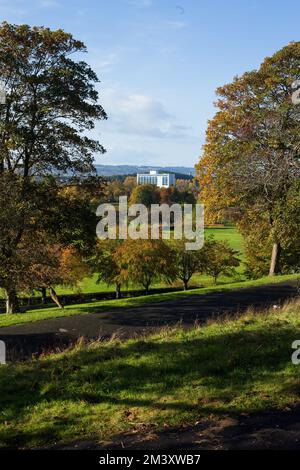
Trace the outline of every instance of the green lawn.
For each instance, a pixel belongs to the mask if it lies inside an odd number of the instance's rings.
[[[150,303],[190,296],[201,295],[213,292],[219,292],[236,289],[241,289],[252,286],[257,286],[265,284],[277,283],[290,280],[300,279],[300,274],[295,275],[290,275],[278,276],[273,278],[265,277],[260,279],[241,282],[231,283],[186,291],[180,291],[129,298],[124,299],[96,301],[95,302],[66,306],[63,310],[56,308],[50,308],[29,310],[20,314],[4,314],[0,315],[0,328],[24,323],[39,321],[46,319],[94,313],[110,310],[114,308],[121,308],[145,305]]]
[[[243,413],[252,413],[273,409],[284,409],[297,403],[300,395],[299,368],[291,363],[292,342],[300,337],[300,307],[299,302],[284,309],[254,316],[250,313],[238,319],[196,328],[186,331],[179,329],[165,329],[158,335],[124,343],[113,341],[105,343],[95,343],[89,347],[79,344],[71,351],[49,356],[28,362],[0,367],[0,447],[27,447],[62,442],[66,443],[79,439],[106,439],[117,433],[133,430],[141,432],[150,425],[157,429],[184,424],[189,425],[206,418],[230,416],[235,417]]]
[[[205,231],[205,236],[212,235],[214,236],[216,240],[227,240],[232,248],[242,253],[244,252],[243,242],[243,238],[241,234],[239,233],[235,227],[232,227],[228,226],[230,227],[210,228],[206,228]]]

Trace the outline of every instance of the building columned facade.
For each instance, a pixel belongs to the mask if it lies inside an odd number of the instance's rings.
[[[156,171],[151,171],[148,173],[143,173],[137,174],[137,184],[150,184],[154,185],[158,187],[163,187],[167,188],[173,185],[175,185],[175,175],[170,173],[159,173]]]

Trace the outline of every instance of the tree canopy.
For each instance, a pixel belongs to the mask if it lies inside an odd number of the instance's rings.
[[[294,81],[300,78],[300,42],[293,42],[273,55],[265,59],[259,69],[244,74],[235,78],[233,82],[218,89],[217,113],[208,125],[204,153],[198,165],[198,177],[200,181],[201,197],[206,207],[206,213],[210,221],[222,217],[230,209],[236,220],[243,222],[251,216],[251,211],[255,210],[258,215],[256,221],[258,225],[267,223],[272,247],[272,255],[270,265],[270,274],[274,274],[278,269],[278,263],[283,234],[278,229],[282,208],[286,205],[288,193],[300,176],[300,106],[293,103],[292,98]],[[251,230],[250,223],[247,230]]]
[[[53,31],[48,28],[23,25],[14,25],[3,22],[0,27],[0,74],[5,90],[5,102],[0,105],[0,197],[7,205],[1,215],[0,224],[3,228],[0,237],[0,256],[6,261],[1,265],[0,280],[0,287],[5,288],[10,310],[17,311],[16,290],[23,266],[18,261],[18,253],[25,247],[29,239],[31,245],[40,239],[38,227],[44,240],[47,233],[53,243],[60,241],[67,243],[68,234],[72,231],[77,247],[83,239],[82,223],[87,220],[83,217],[77,228],[69,227],[70,221],[74,221],[74,217],[69,217],[78,203],[63,196],[59,187],[49,175],[92,173],[94,153],[104,153],[104,147],[89,135],[97,120],[106,119],[106,115],[102,107],[98,102],[98,93],[96,89],[98,78],[88,64],[78,59],[78,54],[86,52],[85,45],[62,30]],[[39,259],[47,264],[47,256]],[[12,188],[11,197],[7,188]],[[30,258],[26,257],[26,262],[30,262]],[[42,228],[40,221],[44,222]]]

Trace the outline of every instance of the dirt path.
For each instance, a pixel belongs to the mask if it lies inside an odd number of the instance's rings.
[[[149,333],[155,329],[164,325],[171,325],[180,322],[186,327],[190,327],[197,321],[202,323],[218,315],[226,313],[231,314],[245,310],[251,306],[258,307],[265,307],[273,304],[277,304],[297,294],[296,281],[270,285],[246,288],[230,291],[193,296],[160,302],[137,307],[115,309],[105,312],[97,313],[97,311],[88,314],[57,318],[3,328],[0,328],[0,339],[6,341],[8,360],[23,359],[34,354],[39,354],[44,351],[52,348],[65,346],[75,341],[80,337],[84,337],[88,339],[105,338],[117,335],[123,339]]]
[[[157,432],[152,428],[138,429],[130,433],[117,435],[107,442],[99,443],[95,441],[80,441],[67,445],[58,445],[52,448],[57,449],[100,450],[189,450],[193,451],[206,450],[244,450],[267,449],[300,449],[300,406],[282,411],[268,412],[250,416],[241,416],[235,419],[229,417],[218,420],[207,420],[193,426],[187,426],[179,428],[170,428]]]

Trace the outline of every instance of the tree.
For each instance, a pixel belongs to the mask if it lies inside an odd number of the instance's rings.
[[[203,264],[204,259],[202,250],[191,251],[186,250],[186,240],[173,240],[171,244],[172,248],[174,252],[176,271],[176,276],[183,282],[184,286],[184,290],[188,290],[188,284],[192,276],[197,272],[202,271],[204,267]]]
[[[81,256],[87,256],[95,242],[95,233],[96,217],[86,199],[71,198],[55,184],[46,180],[40,182],[33,180],[26,182],[26,192],[23,191],[23,179],[17,175],[3,174],[0,180],[0,285],[5,290],[7,302],[7,313],[18,312],[19,308],[17,294],[17,290],[26,291],[39,287],[41,274],[53,269],[53,260],[47,247],[58,245],[66,250],[71,243]],[[16,238],[22,223],[23,225],[22,233],[16,244]],[[44,286],[41,290],[43,297],[46,297]],[[54,263],[55,269],[58,263]]]
[[[43,226],[48,235],[49,243],[59,243],[65,246],[74,245],[81,254],[86,257],[90,256],[94,248],[97,239],[95,229],[97,222],[96,209],[97,205],[92,203],[93,195],[93,188],[82,188],[80,183],[70,187],[68,184],[65,186],[59,186],[53,189],[53,195],[50,207],[43,211]],[[97,186],[98,198],[101,193],[101,186]]]
[[[144,287],[146,295],[149,293],[149,289],[152,283],[164,280],[168,282],[176,278],[176,271],[174,263],[174,256],[171,248],[163,240],[145,240],[139,239],[137,240],[127,239],[119,246],[114,255],[114,259],[118,266],[120,273],[117,278],[120,283],[130,283],[138,284]]]
[[[241,231],[244,237],[245,259],[246,257],[245,264],[246,267],[245,274],[248,278],[256,279],[268,275],[270,264],[270,253],[272,249],[272,240],[270,236],[269,222],[266,218],[262,218],[260,213],[255,210],[248,214],[248,218],[244,217],[240,224]],[[255,231],[251,228],[255,224]]]
[[[170,197],[172,202],[174,203],[185,204],[183,203],[190,204],[194,204],[196,203],[196,199],[194,193],[191,189],[180,189],[176,186],[171,188],[171,195]]]
[[[235,78],[233,82],[218,89],[217,93],[219,97],[217,104],[219,110],[209,123],[204,153],[198,166],[198,172],[201,190],[201,197],[206,206],[206,213],[211,219],[221,218],[228,209],[233,209],[238,223],[249,217],[249,213],[254,210],[268,223],[269,237],[271,244],[269,268],[269,274],[273,275],[278,271],[282,240],[279,229],[281,213],[277,208],[286,206],[287,193],[300,176],[299,146],[300,142],[300,105],[292,102],[293,82],[300,77],[300,42],[293,42],[270,57],[266,58],[259,69]],[[255,231],[255,226],[248,225],[249,230]]]
[[[299,234],[300,220],[300,182],[296,182],[289,190],[286,199],[286,205],[276,207],[276,231],[281,241],[281,254],[278,266],[279,273],[286,274],[294,273],[300,271],[300,238]],[[252,278],[256,278],[267,275],[269,270],[269,254],[272,248],[272,239],[270,235],[268,219],[266,217],[262,217],[261,213],[254,208],[248,218],[243,220],[241,227],[245,242],[246,266],[246,275]],[[249,224],[251,227],[255,224],[255,231],[248,229]]]
[[[279,213],[277,217],[278,223],[276,228],[279,238],[280,236],[282,251],[280,261],[280,271],[283,273],[291,273],[300,272],[300,181],[297,181],[290,189],[287,194],[286,201],[286,205],[277,208]]]
[[[47,28],[3,23],[0,27],[0,75],[5,85],[6,103],[0,105],[0,185],[2,189],[8,183],[11,187],[17,179],[13,199],[5,210],[7,226],[0,238],[0,252],[5,261],[1,266],[0,287],[5,289],[9,311],[18,311],[16,286],[21,267],[16,262],[18,250],[24,246],[25,241],[35,236],[35,227],[32,221],[32,213],[37,202],[37,195],[32,189],[33,182],[41,184],[46,176],[58,172],[87,173],[93,171],[93,153],[105,151],[98,141],[88,138],[85,132],[93,129],[95,121],[106,118],[105,110],[97,103],[98,95],[94,85],[98,80],[96,75],[84,61],[72,60],[71,56],[86,51],[84,44],[62,30],[52,31]],[[44,213],[50,209],[47,203],[44,207]],[[42,216],[43,210],[39,206],[39,215]]]
[[[216,285],[218,278],[221,274],[225,276],[232,276],[235,272],[234,268],[239,266],[240,260],[235,256],[239,253],[230,247],[227,241],[218,241],[211,237],[206,240],[203,250],[203,265],[202,272],[203,272],[213,277],[213,280]]]
[[[92,268],[93,272],[97,273],[98,277],[97,282],[98,283],[102,281],[109,285],[115,285],[116,294],[116,298],[121,298],[121,291],[122,281],[120,275],[120,267],[118,261],[116,257],[116,252],[122,241],[117,239],[115,240],[98,240],[93,257],[90,258],[89,262]]]
[[[44,258],[39,256],[40,231],[37,225],[42,222],[39,204],[40,200],[37,184],[33,182],[26,187],[26,194],[22,191],[23,181],[21,177],[17,175],[4,173],[0,179],[0,205],[1,209],[0,214],[0,286],[4,291],[6,299],[6,309],[7,313],[19,312],[20,310],[17,295],[17,289],[24,278],[30,266],[30,262],[35,263],[35,260]],[[23,230],[20,234],[20,226],[23,226]],[[27,194],[31,194],[33,196],[28,198]]]
[[[114,180],[106,182],[105,193],[105,201],[109,202],[110,203],[118,203],[119,201],[119,197],[122,196],[127,195],[127,197],[130,193],[129,191],[129,193],[125,190],[123,182],[117,179]]]
[[[159,202],[159,191],[156,187],[156,186],[148,184],[144,184],[146,185],[139,185],[134,188],[132,192],[130,200],[130,204],[143,204],[147,207],[149,207],[153,204],[158,204]]]
[[[0,277],[1,285],[4,285],[6,292],[10,292],[9,280],[14,278],[14,290],[10,296],[6,295],[6,309],[7,313],[15,313],[19,311],[18,299],[14,294],[15,291],[20,291],[24,293],[31,293],[36,290],[40,290],[45,297],[47,288],[50,294],[55,303],[60,307],[62,306],[55,291],[55,286],[58,284],[75,287],[82,278],[88,276],[89,271],[80,254],[73,246],[65,247],[61,245],[49,245],[47,242],[47,233],[40,231],[36,231],[33,238],[30,232],[24,232],[22,239],[14,251],[14,255],[8,259],[5,253],[0,255]]]
[[[59,308],[63,308],[55,289],[55,285],[62,285],[66,287],[77,287],[79,282],[90,274],[88,266],[83,260],[80,254],[74,246],[65,247],[58,245],[50,245],[39,243],[36,249],[35,259],[29,258],[29,266],[18,288],[24,292],[31,292],[36,289],[41,291],[45,295],[48,288],[52,300],[57,304]]]
[[[172,205],[173,201],[172,200],[172,187],[166,188],[162,187],[164,188],[160,188],[159,195],[160,200],[160,204],[165,204]]]
[[[136,178],[136,176],[130,176],[130,175],[125,178],[124,183],[125,194],[126,194],[129,196],[133,190],[137,185]]]
[[[85,62],[72,60],[71,55],[86,51],[84,44],[62,30],[52,31],[47,28],[24,25],[19,26],[2,23],[0,30],[0,75],[5,84],[6,103],[1,106],[1,139],[0,172],[8,171],[13,172],[18,171],[23,177],[51,172],[55,169],[65,171],[93,171],[93,153],[105,151],[98,142],[87,137],[82,131],[94,128],[94,120],[107,118],[104,111],[97,101],[98,95],[94,85],[98,80],[96,75]]]

